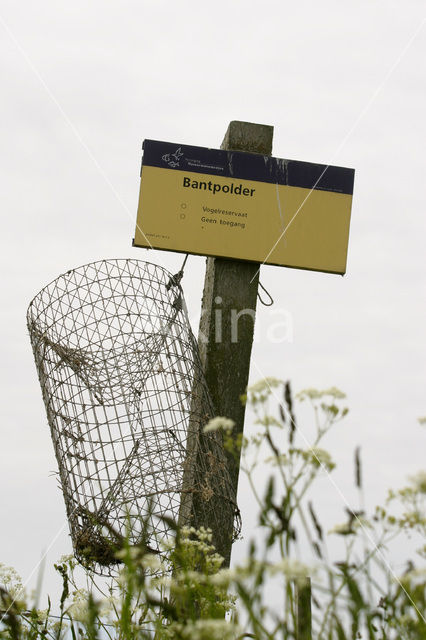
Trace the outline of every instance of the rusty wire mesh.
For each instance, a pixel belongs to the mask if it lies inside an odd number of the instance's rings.
[[[234,502],[220,434],[213,432],[204,434],[202,428],[214,413],[202,372],[196,342],[190,328],[180,285],[164,268],[143,261],[118,259],[100,261],[68,271],[40,291],[30,304],[27,317],[29,331],[56,456],[75,555],[79,561],[101,573],[109,573],[116,563],[115,549],[126,534],[131,544],[140,544],[143,538],[150,548],[160,552],[163,539],[170,535],[170,526],[162,517],[167,516],[182,524],[211,526],[217,531],[234,519],[234,536],[239,530],[238,510]],[[150,539],[144,539],[147,526]]]

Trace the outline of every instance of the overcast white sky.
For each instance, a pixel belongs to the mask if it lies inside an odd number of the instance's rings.
[[[273,154],[279,157],[346,166],[356,169],[347,273],[345,277],[264,266],[260,278],[275,299],[274,309],[287,309],[293,320],[293,341],[271,346],[264,336],[274,318],[264,306],[258,309],[259,338],[253,350],[251,380],[270,375],[292,380],[294,389],[335,385],[347,393],[351,413],[327,443],[340,466],[334,481],[350,502],[353,497],[352,455],[355,445],[362,446],[370,506],[382,498],[388,485],[399,486],[407,476],[424,466],[426,433],[417,424],[418,416],[426,414],[425,383],[425,230],[424,153],[426,100],[424,87],[426,50],[423,2],[370,1],[217,1],[213,3],[115,0],[18,2],[1,0],[0,5],[2,240],[1,391],[2,395],[0,491],[1,499],[0,562],[15,566],[25,579],[63,525],[65,513],[62,497],[50,472],[57,468],[25,323],[26,309],[31,298],[45,285],[65,270],[106,257],[131,257],[156,262],[175,272],[183,261],[181,255],[131,248],[137,205],[142,139],[149,138],[218,148],[230,120],[239,119],[275,126]],[[190,256],[183,285],[192,318],[199,312],[205,259]],[[331,519],[342,519],[343,500],[327,478],[321,480],[325,508]],[[48,553],[48,565],[71,548],[66,527]],[[52,591],[56,583],[48,576],[46,589]],[[243,517],[250,503],[242,495]]]

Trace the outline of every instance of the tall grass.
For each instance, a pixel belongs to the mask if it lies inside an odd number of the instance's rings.
[[[369,515],[364,510],[362,461],[359,448],[354,453],[354,482],[359,494],[359,504],[346,510],[344,521],[327,531],[310,496],[311,489],[321,475],[332,472],[336,465],[331,455],[323,446],[325,435],[348,414],[344,394],[335,388],[322,391],[307,389],[293,397],[289,384],[270,378],[250,387],[244,400],[253,408],[258,431],[255,435],[234,440],[231,421],[216,419],[206,427],[221,429],[225,447],[239,458],[241,448],[241,471],[246,475],[258,513],[259,528],[265,533],[260,542],[251,540],[245,560],[228,569],[221,568],[222,559],[212,547],[210,530],[178,527],[171,519],[166,522],[174,534],[164,543],[160,554],[149,553],[146,544],[131,547],[126,540],[115,552],[121,567],[106,591],[80,588],[75,577],[76,562],[72,556],[64,557],[55,567],[62,579],[63,590],[53,607],[49,598],[44,610],[29,603],[18,575],[11,569],[0,565],[0,638],[14,639],[65,638],[130,640],[143,638],[192,640],[285,639],[351,640],[358,638],[373,640],[426,640],[426,544],[426,472],[418,472],[403,489],[390,491],[386,501]],[[404,540],[408,536],[419,542],[415,560],[410,560],[400,576],[393,568],[388,546],[396,539]],[[315,434],[310,447],[300,442],[296,419],[296,402],[311,403]],[[297,601],[309,577],[312,588],[312,631],[300,624],[301,608]],[[332,539],[343,540],[344,556],[337,562],[332,561],[329,546]],[[315,561],[304,564],[297,559],[299,550],[310,546]],[[265,469],[265,457],[270,474],[267,483],[259,486],[256,476],[257,468]],[[276,594],[271,598],[271,584]]]

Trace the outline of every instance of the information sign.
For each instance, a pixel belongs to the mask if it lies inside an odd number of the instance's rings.
[[[346,270],[347,253],[354,177],[353,169],[283,159],[251,153],[213,149],[149,140],[144,140],[139,203],[134,245],[183,252],[343,274]]]

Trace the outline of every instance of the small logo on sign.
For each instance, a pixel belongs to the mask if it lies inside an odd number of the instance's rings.
[[[167,163],[170,167],[174,168],[178,166],[179,166],[179,162],[182,156],[184,155],[182,151],[180,146],[174,153],[169,153],[162,156],[162,160]]]

